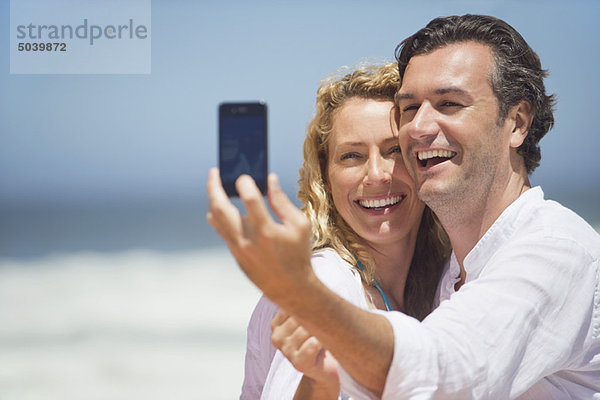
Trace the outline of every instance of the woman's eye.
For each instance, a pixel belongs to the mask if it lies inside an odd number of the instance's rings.
[[[418,109],[419,108],[418,105],[410,105],[403,107],[401,110],[401,112],[405,112],[414,111]]]
[[[355,153],[345,153],[339,158],[342,160],[358,158],[360,157],[359,154]]]

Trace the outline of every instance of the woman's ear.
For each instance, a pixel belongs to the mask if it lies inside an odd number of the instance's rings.
[[[510,139],[510,144],[512,148],[518,148],[522,144],[529,132],[533,118],[531,104],[526,100],[521,100],[518,104],[511,108],[508,117],[513,123]]]

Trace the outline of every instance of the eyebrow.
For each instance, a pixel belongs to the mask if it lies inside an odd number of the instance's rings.
[[[362,142],[343,142],[338,145],[339,146],[346,146],[353,147],[362,146],[366,143]],[[385,144],[393,142],[395,142],[399,139],[398,138],[394,136],[391,136],[383,140],[384,145]]]
[[[458,87],[451,86],[453,87],[444,87],[434,90],[434,94],[438,95],[442,95],[446,94],[451,93],[462,95],[468,94],[465,90]],[[395,95],[395,102],[397,103],[402,100],[410,100],[415,98],[414,94],[409,92],[403,93],[397,92]]]
[[[394,97],[396,98],[394,99],[396,104],[400,101],[403,100],[413,99],[415,96],[411,93],[401,93],[397,92]]]
[[[468,93],[464,90],[458,87],[449,87],[445,88],[440,88],[435,90],[434,93],[437,94],[444,94],[451,93],[460,94],[464,94]]]

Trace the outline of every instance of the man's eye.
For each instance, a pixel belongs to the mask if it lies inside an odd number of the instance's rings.
[[[420,107],[417,105],[409,105],[404,107],[400,110],[403,112],[407,112],[416,110]]]
[[[464,106],[461,104],[456,102],[450,101],[444,101],[440,103],[439,104],[438,109],[441,113],[446,114],[452,114],[456,112],[459,112]]]
[[[442,105],[444,107],[462,107],[462,105],[461,104],[449,101],[445,101],[447,102],[443,102]]]

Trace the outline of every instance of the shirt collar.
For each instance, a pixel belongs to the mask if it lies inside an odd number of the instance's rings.
[[[527,217],[528,204],[536,203],[544,200],[544,195],[541,187],[537,186],[526,191],[505,209],[465,258],[464,263],[466,274],[466,283],[478,277],[484,267],[492,257],[499,246],[513,235],[514,231],[521,225],[517,222],[523,217]],[[449,271],[451,278],[456,278],[460,272],[460,268],[454,252],[452,252]]]

